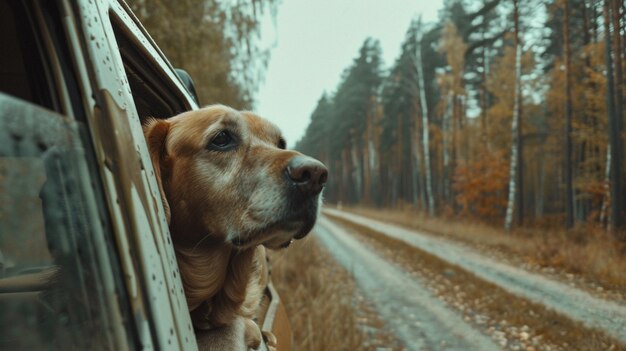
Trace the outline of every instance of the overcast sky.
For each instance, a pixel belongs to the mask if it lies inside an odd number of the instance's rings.
[[[283,0],[278,9],[275,30],[271,21],[266,21],[263,30],[265,40],[275,42],[265,79],[257,95],[255,111],[277,124],[283,132],[290,148],[302,137],[318,100],[324,91],[333,92],[338,84],[342,71],[351,64],[364,40],[369,36],[380,40],[386,67],[392,64],[400,51],[400,46],[412,18],[422,14],[424,22],[435,22],[438,12],[443,5],[443,0]]]

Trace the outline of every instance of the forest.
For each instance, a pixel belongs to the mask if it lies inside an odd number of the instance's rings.
[[[626,299],[626,197],[624,143],[626,44],[626,6],[623,0],[444,0],[437,21],[424,21],[418,17],[406,25],[404,40],[393,62],[384,62],[379,40],[365,37],[352,62],[347,60],[338,84],[322,90],[305,133],[294,148],[326,163],[330,173],[324,194],[325,207],[312,234],[286,250],[270,251],[272,280],[283,301],[297,350],[340,350],[417,349],[416,345],[434,345],[428,349],[490,349],[475,345],[454,347],[456,341],[488,335],[497,345],[492,349],[521,350],[619,350],[622,344],[609,335],[623,337],[623,303]],[[293,0],[132,0],[131,7],[174,67],[183,67],[193,76],[201,105],[221,103],[240,109],[253,109],[272,51],[261,43],[263,18],[276,19],[282,5]],[[365,1],[355,0],[345,16],[359,16],[359,7],[368,7]],[[421,0],[407,0],[407,11],[420,11]],[[472,328],[468,338],[459,337],[458,328]],[[603,299],[578,298],[583,291]],[[440,304],[453,313],[442,319]]]
[[[329,168],[329,183],[324,194],[326,203],[387,208],[410,207],[433,216],[458,217],[487,222],[508,229],[537,226],[570,228],[585,225],[610,231],[623,239],[626,199],[624,180],[624,72],[626,61],[625,3],[621,0],[492,0],[472,1],[450,0],[445,2],[437,23],[423,23],[419,17],[409,23],[400,54],[388,69],[384,68],[379,41],[368,37],[343,74],[339,85],[321,94],[304,137],[296,145],[296,149],[321,159]]]

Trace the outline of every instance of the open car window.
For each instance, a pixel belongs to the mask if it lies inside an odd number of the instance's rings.
[[[143,124],[147,118],[168,118],[191,109],[179,88],[172,84],[170,80],[160,72],[157,65],[150,59],[150,55],[141,49],[142,47],[128,29],[116,15],[112,12],[111,22],[117,45],[118,45],[134,103],[139,117]]]

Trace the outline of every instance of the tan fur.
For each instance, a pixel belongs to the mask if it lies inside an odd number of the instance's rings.
[[[161,192],[188,304],[196,330],[225,330],[221,332],[203,333],[204,340],[220,336],[235,335],[240,328],[237,323],[240,317],[246,346],[258,348],[262,336],[259,328],[253,321],[268,279],[264,246],[278,248],[293,237],[292,229],[284,229],[280,221],[290,209],[283,195],[284,172],[290,159],[301,154],[294,151],[282,150],[277,147],[281,138],[280,131],[272,124],[249,112],[240,112],[224,106],[217,105],[183,114],[166,120],[152,120],[144,127],[144,131]],[[235,150],[226,152],[211,151],[207,146],[213,136],[221,130],[229,130],[238,137],[239,143]],[[233,246],[232,240],[242,240],[244,246]],[[216,346],[225,343],[215,341]]]

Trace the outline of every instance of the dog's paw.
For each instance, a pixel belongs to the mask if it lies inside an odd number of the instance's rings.
[[[259,327],[253,320],[249,319],[244,320],[245,325],[244,336],[246,345],[250,348],[255,350],[259,349],[262,339],[262,335],[261,331]]]
[[[276,351],[277,349],[277,340],[276,336],[272,333],[268,331],[263,331],[262,333],[264,342],[265,342],[267,347],[269,351]]]

